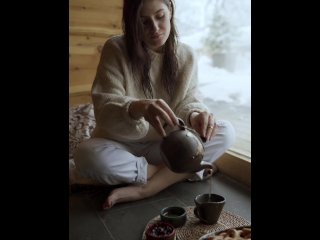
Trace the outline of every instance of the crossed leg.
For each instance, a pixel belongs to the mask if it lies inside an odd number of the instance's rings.
[[[106,200],[103,205],[103,209],[108,209],[117,203],[133,201],[143,199],[152,196],[171,185],[175,183],[186,179],[192,175],[189,173],[175,173],[170,170],[166,167],[163,166],[151,176],[148,180],[146,184],[142,185],[132,185],[124,187],[118,188],[112,191]],[[149,169],[149,164],[148,169]]]
[[[157,166],[149,164],[147,171],[147,183],[143,185],[130,185],[125,187],[117,188],[111,192],[106,200],[103,204],[103,209],[108,209],[112,207],[116,203],[133,201],[146,198],[152,196],[171,185],[175,183],[189,178],[193,174],[187,173],[183,173],[179,174],[173,172],[163,165]],[[85,178],[78,175],[75,168],[71,168],[69,174],[70,180],[70,184],[77,183],[77,184],[94,185],[101,185],[103,184],[91,179]],[[212,169],[208,169],[208,172],[210,176],[211,170]]]

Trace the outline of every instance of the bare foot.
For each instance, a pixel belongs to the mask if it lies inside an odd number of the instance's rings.
[[[130,185],[130,186],[118,188],[112,191],[109,195],[105,201],[102,206],[103,209],[109,209],[114,205],[117,203],[124,202],[132,201],[137,200],[142,198],[142,196],[141,191],[143,187],[138,185]]]
[[[150,178],[145,185],[131,185],[124,187],[118,188],[112,191],[108,197],[102,205],[103,209],[109,209],[116,204],[122,202],[126,202],[133,201],[146,198],[154,195],[169,186],[175,183],[183,180],[191,176],[190,172],[181,174],[174,173],[165,166],[158,171]]]

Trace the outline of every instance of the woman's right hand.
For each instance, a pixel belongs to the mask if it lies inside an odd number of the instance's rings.
[[[134,101],[130,104],[129,109],[129,113],[134,119],[138,119],[144,117],[146,121],[148,121],[162,137],[166,137],[166,133],[163,127],[163,122],[173,127],[178,124],[178,120],[174,113],[165,101],[161,99],[148,99],[144,100],[140,100]]]

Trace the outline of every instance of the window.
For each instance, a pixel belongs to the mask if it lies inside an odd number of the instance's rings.
[[[180,41],[188,44],[194,49],[197,55],[198,61],[199,90],[203,97],[203,100],[218,119],[225,119],[230,121],[236,129],[236,141],[230,150],[242,154],[251,159],[251,4],[250,0],[199,0],[195,1],[175,0],[176,10],[176,23]]]

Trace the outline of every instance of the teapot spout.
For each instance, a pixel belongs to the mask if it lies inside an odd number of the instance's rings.
[[[213,166],[209,163],[202,161],[198,170],[196,171],[200,171],[204,169],[209,169],[207,168],[212,169],[213,169]]]

